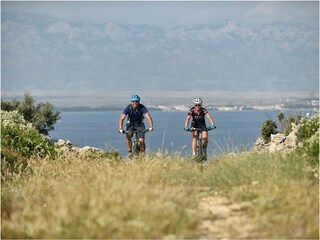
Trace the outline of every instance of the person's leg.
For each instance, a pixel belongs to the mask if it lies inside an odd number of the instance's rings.
[[[145,142],[144,138],[139,138],[140,146],[140,153],[144,154],[145,152]]]
[[[126,134],[126,141],[128,152],[132,152],[132,134]]]
[[[195,156],[196,155],[196,151],[197,139],[197,133],[195,130],[192,134],[192,155]]]
[[[127,133],[126,136],[126,141],[128,152],[128,153],[129,158],[132,154],[132,139],[133,133]],[[131,127],[133,126],[127,125],[126,130],[127,131],[132,131],[133,128]]]
[[[204,158],[204,160],[207,160],[207,155],[208,139],[208,132],[206,131],[204,131],[202,132],[203,142]]]
[[[138,132],[139,131],[142,131],[140,132],[137,134],[140,145],[140,152],[143,156],[144,155],[146,147],[145,149],[145,133],[143,132],[141,132],[145,130],[145,126],[144,124],[138,127],[137,128]]]
[[[202,133],[203,141],[204,148],[207,149],[208,143],[208,132],[207,131],[203,131]]]

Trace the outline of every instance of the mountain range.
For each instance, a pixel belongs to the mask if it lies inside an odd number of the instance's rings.
[[[41,91],[64,96],[77,92],[85,93],[93,93],[113,92],[148,91],[167,92],[202,91],[253,92],[292,91],[319,92],[319,31],[303,24],[273,23],[256,26],[250,26],[239,22],[227,21],[211,24],[200,24],[192,26],[180,26],[169,29],[147,25],[134,25],[123,22],[107,22],[103,24],[67,22],[45,16],[34,16],[26,14],[11,14],[7,13],[2,15],[1,31],[2,35],[2,93],[8,95],[21,95],[25,90],[38,95]]]

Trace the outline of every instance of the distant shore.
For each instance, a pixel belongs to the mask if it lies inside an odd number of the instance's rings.
[[[272,110],[283,111],[287,110],[304,111],[319,111],[319,101],[313,101],[308,103],[286,104],[264,105],[232,105],[234,104],[226,105],[209,105],[205,106],[208,110],[215,111],[251,111]],[[58,111],[64,112],[73,111],[122,111],[124,108],[124,106],[120,107],[121,106],[100,106],[96,107],[86,106],[69,106],[67,107],[56,107]],[[191,106],[181,105],[147,105],[147,108],[151,111],[188,111]]]

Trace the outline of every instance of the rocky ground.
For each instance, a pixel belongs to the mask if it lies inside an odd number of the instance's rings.
[[[79,148],[79,147],[73,144],[68,140],[59,139],[56,143],[56,144],[61,151],[65,154],[73,154],[81,156],[91,152],[103,151],[100,149],[88,146],[82,147],[84,148]]]
[[[257,139],[253,149],[259,151],[268,151],[272,153],[273,152],[279,152],[288,153],[295,149],[299,145],[298,140],[297,134],[298,130],[298,126],[296,126],[290,134],[286,136],[284,133],[271,134],[271,141],[268,143],[261,137]]]

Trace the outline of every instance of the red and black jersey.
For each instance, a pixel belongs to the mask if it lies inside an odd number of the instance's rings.
[[[205,119],[205,115],[209,113],[208,112],[205,108],[201,107],[198,111],[194,108],[196,107],[193,107],[189,110],[188,115],[192,118],[191,127],[200,128],[206,128]]]

